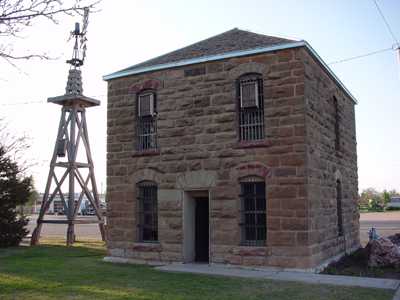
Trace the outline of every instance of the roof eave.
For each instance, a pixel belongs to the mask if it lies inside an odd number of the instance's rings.
[[[341,81],[335,74],[328,65],[323,60],[313,48],[305,41],[303,41],[304,45],[308,51],[312,54],[322,66],[324,68],[325,68],[328,73],[339,85],[343,90],[351,99],[355,104],[358,104],[358,102],[356,98],[354,96],[346,87]]]
[[[149,66],[129,70],[124,70],[116,72],[103,76],[103,80],[108,81],[110,80],[128,76],[138,74],[167,69],[207,62],[221,60],[236,57],[265,53],[274,51],[294,48],[305,47],[318,62],[325,68],[328,73],[348,95],[356,105],[358,103],[356,99],[317,53],[306,41],[299,41],[264,47],[256,48],[245,50],[234,51],[220,54],[189,59],[168,63]]]
[[[127,70],[126,69],[103,76],[103,80],[107,81],[109,80],[127,76],[131,75],[172,68],[189,65],[219,60],[236,57],[246,56],[254,54],[269,52],[279,50],[304,46],[303,40],[298,42],[293,42],[271,46],[265,47],[256,48],[245,50],[233,51],[215,55],[205,56],[189,59],[182,60],[174,62],[149,66]]]

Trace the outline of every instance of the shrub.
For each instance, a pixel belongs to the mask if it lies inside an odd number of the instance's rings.
[[[26,236],[28,232],[25,227],[29,220],[23,215],[18,213],[17,207],[26,204],[33,189],[31,177],[25,177],[22,172],[17,163],[13,161],[7,153],[6,148],[0,144],[0,247],[6,247],[18,245],[22,239]]]

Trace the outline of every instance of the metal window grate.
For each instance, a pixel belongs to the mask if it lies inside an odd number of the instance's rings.
[[[150,182],[147,182],[139,184],[138,189],[138,233],[139,241],[158,241],[158,220],[157,197],[157,187],[154,183]]]
[[[139,118],[138,122],[137,131],[137,149],[138,151],[142,151],[154,149],[157,149],[157,120],[155,116],[153,117],[145,117]]]
[[[248,75],[239,80],[238,92],[239,110],[239,137],[240,141],[252,141],[261,140],[265,138],[264,121],[263,84],[262,78],[258,75]],[[241,94],[245,91],[250,89],[248,87],[253,87],[257,88],[257,92],[252,93],[248,92],[244,95]],[[246,105],[251,102],[248,98],[251,96],[258,98],[253,100],[254,106]]]
[[[146,93],[148,94],[139,95],[138,100],[138,113],[139,117],[149,116],[153,116],[154,112],[154,94],[152,93]]]
[[[266,239],[266,207],[265,186],[265,182],[242,182],[241,185],[241,222],[242,244],[249,246],[264,246]]]
[[[241,96],[240,94],[241,100],[241,106],[242,108],[253,107],[258,107],[258,83],[255,79],[255,81],[242,81],[241,84],[240,90]]]
[[[342,205],[342,189],[340,180],[337,180],[336,185],[336,195],[337,213],[337,221],[338,231],[338,235],[341,236],[343,235],[343,224]]]
[[[143,151],[150,150],[158,148],[157,141],[157,121],[156,106],[157,106],[156,99],[156,95],[154,91],[147,90],[140,93],[137,97],[137,134],[136,151]]]

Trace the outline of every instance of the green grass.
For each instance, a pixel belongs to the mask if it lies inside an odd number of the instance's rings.
[[[102,262],[102,258],[105,254],[104,246],[98,242],[76,243],[74,247],[68,248],[59,243],[54,243],[33,247],[23,247],[0,250],[0,299],[4,300],[27,299],[33,300],[62,299],[84,300],[89,299],[113,299],[117,300],[128,299],[163,299],[168,300],[191,299],[244,299],[248,300],[259,299],[283,299],[310,300],[317,299],[333,300],[347,299],[378,300],[391,299],[394,291],[343,287],[324,285],[312,285],[266,280],[258,280],[158,272],[149,266],[129,265],[121,265]]]

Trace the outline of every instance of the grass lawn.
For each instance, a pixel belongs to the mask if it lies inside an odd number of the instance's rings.
[[[74,247],[68,248],[59,243],[48,241],[40,246],[32,247],[23,247],[0,250],[0,300],[28,299],[32,300],[37,299],[43,300],[50,299],[97,299],[167,299],[227,299],[231,300],[240,299],[284,299],[309,300],[318,299],[333,300],[347,299],[377,300],[392,299],[393,291],[332,286],[326,285],[313,285],[266,280],[245,279],[159,272],[147,266],[129,265],[120,265],[102,262],[102,258],[105,254],[104,246],[98,242],[76,243]]]

